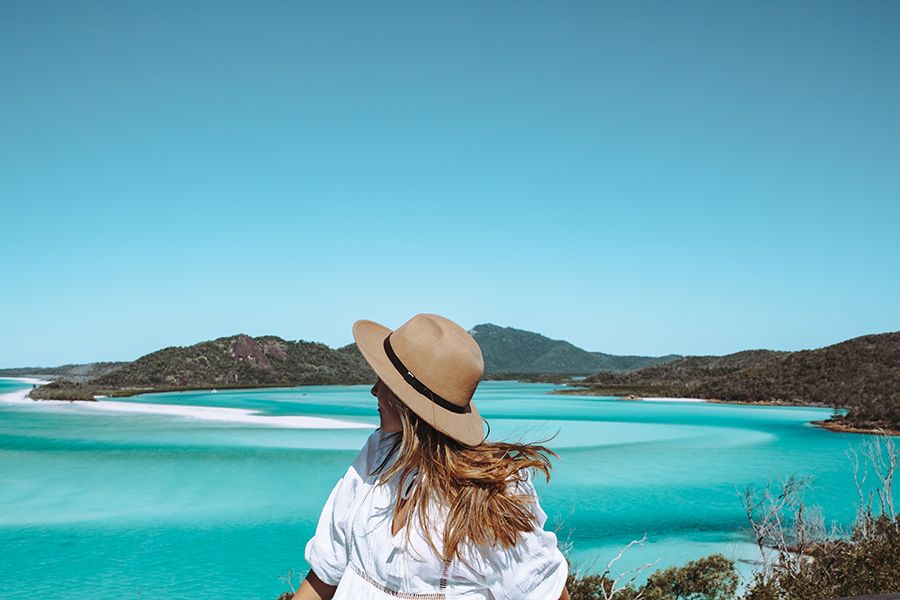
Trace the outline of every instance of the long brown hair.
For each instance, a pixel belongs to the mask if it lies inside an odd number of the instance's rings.
[[[420,527],[430,547],[439,555],[430,533],[428,513],[430,502],[449,508],[443,535],[443,559],[462,558],[460,549],[463,542],[511,547],[516,544],[519,532],[531,531],[535,525],[531,496],[513,493],[509,486],[514,477],[523,477],[523,469],[532,468],[543,473],[549,482],[551,465],[549,456],[559,456],[543,445],[486,441],[474,448],[463,445],[432,427],[390,393],[389,402],[398,412],[402,427],[401,434],[376,470],[380,472],[396,452],[397,458],[381,475],[380,483],[385,484],[399,477],[400,488],[415,473],[416,484],[408,499],[409,506],[404,519],[406,539],[408,544],[413,517],[417,515]],[[401,498],[399,492],[393,515],[399,515]]]

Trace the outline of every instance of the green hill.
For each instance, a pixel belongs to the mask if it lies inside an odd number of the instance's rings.
[[[320,343],[305,341],[288,341],[275,336],[252,337],[241,334],[182,347],[168,347],[126,363],[97,363],[90,365],[70,365],[48,369],[16,369],[11,371],[45,376],[56,381],[33,390],[32,397],[44,399],[69,399],[90,400],[96,395],[120,396],[144,392],[165,390],[367,383],[373,381],[375,376],[353,343],[334,349]],[[660,363],[677,357],[658,357],[618,356],[584,350],[564,341],[551,339],[537,333],[482,323],[470,331],[484,352],[486,378],[521,375],[582,375],[602,370],[622,371]]]
[[[863,429],[881,426],[894,430],[900,429],[900,332],[864,336],[823,348],[793,352],[750,350],[722,356],[653,357],[619,356],[586,351],[565,341],[551,339],[537,333],[485,323],[476,326],[470,331],[484,353],[486,378],[545,376],[555,380],[588,373],[594,373],[576,383],[583,388],[564,391],[568,393],[615,395],[694,397],[728,401],[818,405],[848,408],[849,415],[832,423]],[[96,363],[48,368],[4,369],[0,375],[15,376],[32,375],[56,380],[30,392],[33,398],[90,400],[96,395],[118,396],[165,390],[370,383],[376,378],[353,343],[336,349],[310,341],[288,341],[275,336],[252,337],[241,334],[183,347],[168,347],[127,363]]]
[[[854,428],[883,427],[894,430],[900,429],[900,331],[859,337],[823,348],[793,352],[779,352],[764,350],[751,350],[723,356],[689,356],[666,364],[654,366],[628,373],[597,373],[577,383],[590,389],[570,392],[618,395],[692,397],[743,402],[802,404],[848,408],[846,418],[833,420]]]
[[[252,337],[241,334],[183,347],[170,347],[146,355],[89,381],[83,383],[61,380],[40,387],[32,392],[32,397],[44,399],[90,399],[95,395],[125,395],[152,390],[157,391],[173,389],[283,386],[368,383],[374,380],[374,374],[359,355],[344,349],[336,350],[320,343],[304,341],[288,341],[275,336]]]
[[[631,356],[620,356],[586,351],[566,341],[552,339],[533,332],[486,323],[474,326],[469,332],[481,347],[485,363],[485,375],[490,378],[505,375],[585,375],[599,371],[622,372],[675,360],[678,356],[674,355],[659,357]]]

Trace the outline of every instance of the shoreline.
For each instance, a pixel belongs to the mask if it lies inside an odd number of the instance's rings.
[[[178,417],[207,421],[242,424],[291,429],[375,429],[375,425],[325,417],[294,415],[273,416],[261,414],[257,411],[249,409],[170,404],[160,404],[107,400],[101,397],[94,401],[62,400],[35,400],[28,397],[29,388],[0,394],[0,405],[5,404],[42,410],[48,409],[71,413],[80,413],[101,412],[124,415],[133,414],[145,414]]]
[[[879,430],[854,426],[840,423],[841,422],[817,421],[811,421],[811,425],[837,433],[850,433],[876,435],[884,434],[890,436],[900,436],[900,429],[895,429],[890,427],[882,428]]]
[[[589,388],[579,388],[570,390],[551,390],[550,394],[560,395],[587,396],[609,398],[626,401],[652,401],[675,402],[692,402],[722,404],[730,404],[756,406],[790,407],[805,408],[834,408],[830,405],[820,404],[807,404],[779,401],[762,401],[728,400],[713,398],[673,397],[658,397],[635,394],[627,394],[623,395],[610,393],[595,392]]]
[[[611,398],[620,401],[646,401],[723,404],[796,408],[834,408],[830,405],[818,404],[803,404],[779,401],[748,401],[694,398],[656,397],[633,394],[620,395],[595,392],[589,388],[580,388],[572,390],[552,390],[549,394]],[[883,433],[890,436],[900,436],[900,428],[884,427],[877,429],[826,420],[808,421],[813,426],[835,433],[848,433],[870,435],[879,435]]]
[[[79,404],[78,410],[84,409],[105,412],[136,414],[154,414],[185,417],[201,420],[263,425],[274,427],[305,429],[363,429],[373,427],[368,424],[324,417],[306,416],[278,416],[264,415],[249,409],[170,404],[139,403],[107,399],[143,394],[170,393],[175,390],[156,391],[128,390],[132,393],[113,396],[95,395],[92,400],[74,399],[69,400],[37,399],[28,397],[32,387],[0,395],[0,403],[25,404],[34,406],[42,404],[73,407]],[[764,401],[760,402],[687,397],[657,397],[634,394],[618,395],[595,392],[588,387],[563,390],[553,390],[548,394],[612,398],[618,401],[673,403],[703,403],[804,408],[833,408],[820,404],[803,404],[775,401]],[[879,430],[824,420],[809,421],[812,426],[832,432],[877,435]],[[32,377],[0,377],[33,385],[42,385],[50,382]],[[885,427],[881,429],[886,435],[900,436],[900,428]],[[189,390],[183,389],[176,391],[214,391],[210,388],[193,388]]]
[[[628,396],[615,396],[616,399],[624,401],[654,402],[675,403],[701,403],[708,402],[708,400],[699,398],[685,397],[650,397],[632,395]]]
[[[112,388],[105,386],[91,388],[82,383],[73,383],[67,391],[85,386],[85,394],[91,394],[90,398],[82,397],[33,398],[37,400],[53,400],[87,402],[91,402],[99,398],[126,398],[138,395],[163,394],[186,392],[210,392],[250,390],[292,389],[303,387],[372,385],[368,383],[325,383],[303,384],[248,384],[228,385],[213,387],[207,384],[200,386],[168,386]],[[36,380],[36,384],[57,383],[57,380],[41,381]]]
[[[638,394],[621,394],[597,392],[588,388],[550,390],[549,394],[611,398],[624,401],[651,401],[674,402],[688,402],[703,403],[749,405],[809,408],[834,408],[830,405],[816,404],[806,404],[776,401],[761,401],[727,400],[715,398],[675,397],[662,396],[658,397]]]

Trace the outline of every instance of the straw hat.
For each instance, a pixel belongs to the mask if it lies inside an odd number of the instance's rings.
[[[482,418],[471,400],[484,371],[483,357],[479,345],[469,333],[451,320],[435,314],[420,313],[414,316],[394,331],[370,320],[357,320],[353,326],[353,336],[362,355],[382,381],[397,397],[417,415],[437,430],[467,446],[478,446],[484,439]]]

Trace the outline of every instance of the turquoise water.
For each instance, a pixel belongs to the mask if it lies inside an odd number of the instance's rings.
[[[371,430],[298,430],[146,414],[84,413],[47,406],[0,405],[0,597],[32,600],[42,594],[70,593],[86,599],[171,599],[213,594],[222,599],[273,599],[288,587],[278,579],[292,569],[304,572],[303,550],[330,489],[365,441]],[[832,433],[809,425],[809,421],[828,417],[830,410],[808,408],[621,401],[605,398],[546,395],[553,385],[487,381],[480,384],[475,401],[492,426],[491,438],[533,441],[557,434],[548,445],[559,453],[550,486],[539,485],[542,504],[562,540],[571,543],[570,557],[581,571],[601,571],[622,546],[646,533],[649,541],[632,549],[617,565],[621,570],[658,559],[657,567],[670,566],[717,551],[737,559],[757,557],[737,493],[746,485],[795,474],[816,476],[807,501],[823,506],[826,521],[852,522],[856,494],[847,450],[862,443],[862,436]],[[312,386],[279,389],[147,394],[128,401],[246,408],[272,415],[317,415],[377,425],[377,411],[368,386]],[[22,387],[20,383],[0,380],[0,394]]]

